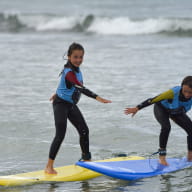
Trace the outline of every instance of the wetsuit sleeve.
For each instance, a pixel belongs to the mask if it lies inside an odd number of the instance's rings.
[[[83,86],[75,85],[76,88],[82,92],[80,93],[82,93],[87,96],[92,98],[96,99],[97,96],[99,96],[85,87]]]
[[[69,72],[68,72],[65,78],[66,78],[66,80],[73,84],[80,92],[89,97],[96,99],[96,98],[98,95],[94,93],[85,87],[84,87],[82,83],[77,80],[79,79],[77,79],[75,74],[71,71]]]
[[[151,98],[148,99],[144,101],[135,107],[137,107],[139,109],[141,109],[150,105],[166,99],[173,99],[174,95],[173,89],[172,91],[171,89],[167,91],[162,93],[159,95],[155,97]]]

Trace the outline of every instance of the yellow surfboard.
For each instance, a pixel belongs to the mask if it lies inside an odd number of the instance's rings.
[[[50,174],[46,174],[43,170],[31,172],[5,176],[0,176],[0,186],[16,186],[23,185],[36,184],[44,182],[56,182],[75,181],[80,181],[89,179],[101,176],[101,174],[78,166],[76,165],[67,165],[69,166],[59,167],[54,169],[58,172],[57,173],[56,175]],[[126,157],[118,157],[109,159],[101,160],[96,161],[99,162],[107,162],[112,161],[131,160],[135,160],[144,159],[143,157],[135,156],[128,156]]]

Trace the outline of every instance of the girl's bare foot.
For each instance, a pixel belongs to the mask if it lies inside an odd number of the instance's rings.
[[[169,165],[166,160],[166,156],[159,156],[159,163],[163,165],[168,166]]]
[[[47,165],[45,169],[45,173],[50,174],[56,174],[58,173],[54,170],[53,166],[54,162],[54,160],[50,159],[48,159],[48,161]]]
[[[57,174],[57,170],[56,172],[53,168],[47,167],[46,166],[45,173],[50,174]]]
[[[188,161],[192,161],[192,151],[188,151],[188,153],[187,157]]]

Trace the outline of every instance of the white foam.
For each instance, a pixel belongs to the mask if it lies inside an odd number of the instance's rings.
[[[128,18],[118,17],[120,18],[111,18],[113,19],[105,18],[97,18],[94,23],[90,26],[89,31],[92,32],[103,34],[118,34],[123,35],[144,34],[148,34],[157,33],[165,31],[170,32],[176,31],[180,29],[183,30],[192,30],[192,20],[178,19],[167,19],[161,18],[153,19],[153,18],[141,20],[131,20]]]
[[[20,23],[25,25],[29,29],[31,28],[36,31],[63,31],[68,30],[73,31],[80,27],[81,31],[85,31],[92,32],[100,34],[109,35],[130,35],[147,34],[151,34],[163,32],[187,32],[192,30],[192,18],[153,18],[131,19],[128,17],[116,17],[112,18],[106,17],[97,17],[93,16],[93,21],[90,21],[90,25],[88,29],[84,26],[84,22],[87,18],[87,16],[58,16],[46,14],[40,15],[42,14],[36,15],[24,15],[16,14],[16,17]],[[9,25],[8,16],[13,14],[4,14],[6,20]]]
[[[42,23],[41,23],[35,28],[39,31],[50,30],[62,30],[71,29],[76,23],[76,19],[72,17],[65,17],[61,18],[55,18],[50,20],[50,21]]]

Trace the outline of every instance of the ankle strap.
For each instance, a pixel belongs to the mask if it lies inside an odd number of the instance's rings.
[[[166,156],[166,150],[164,149],[159,149],[158,152],[160,156]]]
[[[91,153],[90,152],[88,153],[82,153],[82,156],[80,160],[79,161],[87,160],[91,160]]]

